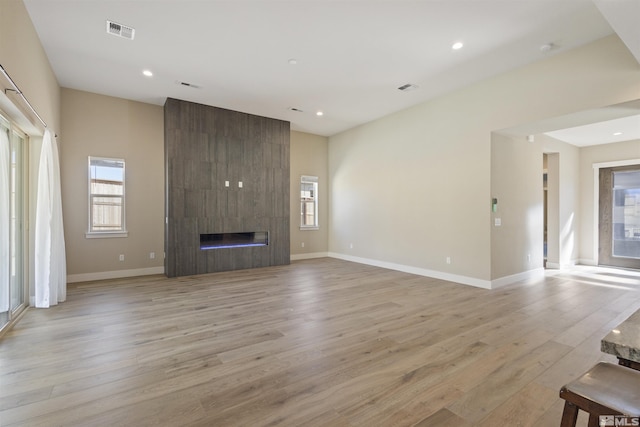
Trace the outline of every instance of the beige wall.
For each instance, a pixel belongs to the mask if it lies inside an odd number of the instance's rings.
[[[594,187],[597,183],[594,173],[594,164],[601,163],[621,162],[627,164],[640,164],[640,140],[629,141],[581,148],[579,159],[580,193],[580,201],[581,224],[580,228],[581,238],[579,248],[579,257],[581,263],[592,265],[597,264],[597,226],[598,220],[596,191]]]
[[[492,151],[492,131],[578,111],[634,100],[640,93],[640,67],[615,35],[596,42],[495,77],[329,138],[327,162],[329,188],[319,190],[330,198],[320,205],[331,209],[327,214],[320,213],[321,227],[328,230],[326,247],[323,234],[297,231],[292,240],[292,253],[299,255],[328,251],[333,255],[485,286],[501,276],[527,267],[511,269],[493,262],[491,252],[505,253],[513,241],[494,239],[490,203],[493,186],[491,167],[502,167],[510,156]],[[52,130],[58,133],[61,152],[65,230],[69,274],[79,279],[84,274],[119,271],[151,271],[162,266],[163,238],[163,164],[162,107],[64,89],[62,97],[54,75],[21,0],[0,1],[0,59]],[[86,159],[89,154],[125,158],[127,162],[127,199],[129,238],[86,240]],[[606,161],[610,148],[583,150],[580,155],[580,259],[592,257],[593,181],[590,155]],[[322,140],[302,134],[291,137],[295,146],[321,151]],[[299,156],[292,151],[292,177],[308,168],[295,164],[306,157],[303,150]],[[38,162],[38,139],[36,134],[31,141],[31,171]],[[622,156],[640,158],[637,144],[624,145]],[[515,250],[521,254],[531,249],[519,244]],[[315,140],[308,147],[297,143],[302,140]],[[155,261],[148,258],[151,251],[157,252]],[[125,262],[117,261],[120,253],[125,253]],[[36,177],[31,173],[31,189]]]
[[[491,264],[492,280],[543,267],[543,187],[542,183],[543,165],[542,147],[540,142],[529,142],[524,138],[514,138],[494,133],[492,137],[491,152],[491,198],[498,199],[497,212],[492,212],[491,255]],[[496,226],[496,220],[500,221],[501,225]]]
[[[536,140],[542,142],[543,150],[549,157],[548,171],[549,195],[550,200],[548,209],[550,230],[549,231],[549,254],[547,266],[551,268],[563,268],[574,265],[578,262],[578,251],[580,236],[580,183],[579,164],[580,148],[544,135],[537,135]]]
[[[64,214],[67,225],[65,230],[68,258],[68,272],[70,281],[162,272],[164,236],[163,209],[164,204],[163,133],[163,112],[162,107],[68,89],[62,89],[63,130],[68,149],[61,158]],[[328,213],[327,138],[299,132],[291,132],[291,253],[295,259],[327,255]],[[127,224],[129,234],[128,238],[86,239],[87,221],[87,159],[89,155],[122,158],[126,160]],[[319,176],[319,212],[320,230],[302,232],[299,227],[299,189],[297,185],[302,174]],[[149,259],[149,252],[156,252],[156,260]],[[117,261],[120,254],[125,254],[125,262]]]
[[[640,95],[640,67],[616,35],[495,77],[455,92],[331,137],[329,141],[329,170],[331,185],[329,251],[336,256],[383,265],[482,286],[491,286],[491,281],[511,270],[492,265],[491,252],[504,253],[514,249],[510,240],[494,242],[504,247],[491,247],[492,220],[490,206],[492,184],[490,168],[501,166],[491,163],[491,131],[631,100]],[[542,160],[536,156],[535,160],[541,169]],[[510,185],[518,186],[517,178]],[[520,253],[529,249],[518,247]]]
[[[67,271],[70,282],[81,280],[163,272],[164,234],[164,157],[163,107],[69,89],[62,89],[62,130],[65,146],[61,158],[61,174],[67,255]],[[88,156],[123,158],[126,163],[126,222],[129,235],[125,238],[86,239],[85,234],[88,227],[88,195],[87,168]],[[119,261],[119,254],[125,254],[125,261]],[[155,252],[155,259],[150,259],[149,252]]]
[[[60,88],[22,0],[0,0],[0,62],[51,130],[60,136]],[[12,120],[16,121],[29,135],[29,224],[35,224],[35,205],[39,163],[43,126],[15,94],[10,92],[2,100],[8,104],[2,107]],[[35,226],[28,229],[28,253],[29,263],[27,276],[30,284],[30,295],[34,295],[34,264]],[[64,152],[64,139],[58,138],[59,149]],[[2,88],[11,87],[1,76]]]
[[[560,263],[560,220],[559,216],[560,208],[560,154],[556,152],[546,154],[547,160],[547,170],[548,174],[547,183],[547,242],[547,267],[559,267]]]
[[[0,63],[10,75],[32,105],[52,130],[59,133],[60,127],[60,89],[47,57],[29,17],[22,0],[1,0],[0,5]],[[37,126],[41,126],[37,119],[28,113],[30,117]],[[24,106],[23,111],[29,111]],[[18,100],[17,96],[11,99]]]
[[[292,131],[290,151],[291,155],[290,164],[291,205],[290,209],[291,215],[290,225],[291,243],[291,253],[292,259],[300,259],[327,255],[328,249],[328,230],[329,226],[328,215],[328,191],[329,187],[328,176],[328,138],[306,133]],[[318,208],[319,230],[300,230],[300,179],[302,175],[318,176]]]
[[[395,268],[420,269],[428,276],[438,272],[457,275],[453,280],[463,281],[464,277],[488,279],[490,274],[488,206],[490,163],[489,141],[491,128],[487,126],[487,110],[476,114],[474,102],[468,102],[464,93],[458,92],[367,124],[329,138],[329,167],[331,184],[329,249],[333,256]],[[451,264],[445,263],[448,256]]]
[[[545,168],[548,173],[548,256],[547,267],[560,268],[576,264],[578,251],[579,221],[579,148],[542,134],[533,135],[533,142],[522,136],[517,137],[494,133],[492,140],[491,198],[498,198],[498,211],[492,214],[491,260],[492,280],[504,279],[543,267],[543,243],[544,227],[543,184],[542,175]],[[501,225],[495,226],[495,219],[500,219]],[[543,153],[547,154],[547,163],[544,162]]]

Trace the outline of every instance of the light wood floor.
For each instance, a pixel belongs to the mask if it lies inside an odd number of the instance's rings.
[[[298,261],[286,266],[172,279],[157,276],[69,285],[68,301],[50,310],[32,309],[0,342],[0,426],[272,426],[558,426],[563,402],[557,397],[560,387],[600,360],[616,360],[599,352],[600,338],[640,307],[640,280],[622,271],[556,273],[536,282],[521,283],[490,291],[334,259]]]

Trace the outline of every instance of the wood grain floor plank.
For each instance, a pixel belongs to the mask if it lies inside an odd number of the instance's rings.
[[[562,402],[558,396],[559,387],[577,376],[597,361],[613,359],[600,352],[599,341],[606,333],[640,307],[640,282],[636,275],[591,268],[550,272],[544,278],[489,290],[333,259],[326,258],[294,262],[290,265],[167,279],[161,275],[70,284],[67,302],[46,310],[30,309],[19,323],[0,340],[0,425],[5,426],[243,426],[432,426],[511,425],[544,426],[559,424]]]
[[[551,407],[558,399],[558,390],[547,388],[532,382],[523,387],[521,391],[515,394],[494,410],[477,425],[480,427],[493,427],[497,425],[507,425],[511,427],[529,427],[538,425],[538,421]]]
[[[569,347],[551,341],[547,341],[539,347],[517,359],[513,363],[499,367],[482,383],[467,393],[460,399],[447,407],[453,412],[467,420],[476,423],[485,417],[498,406],[504,402],[513,394],[520,391],[527,384],[559,360],[570,351]]]
[[[442,427],[471,427],[472,424],[461,418],[457,415],[445,408],[441,408],[440,410],[426,418],[415,424],[414,423],[414,427],[431,427],[435,426]]]

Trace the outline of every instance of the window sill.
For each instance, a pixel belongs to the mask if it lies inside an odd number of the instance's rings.
[[[319,230],[319,227],[300,227],[301,232],[302,231],[306,231]]]
[[[128,237],[128,233],[129,232],[126,231],[122,232],[89,232],[85,233],[85,238],[89,239],[112,238],[124,238]]]

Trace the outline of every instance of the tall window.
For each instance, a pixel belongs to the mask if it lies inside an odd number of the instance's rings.
[[[126,237],[125,208],[125,161],[121,159],[114,159],[89,156],[89,229],[86,237]]]
[[[300,184],[301,196],[300,195],[301,205],[301,229],[318,229],[318,178],[314,176],[302,176]]]

